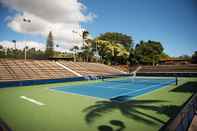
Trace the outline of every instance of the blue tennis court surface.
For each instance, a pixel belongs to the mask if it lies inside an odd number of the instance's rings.
[[[166,86],[175,82],[175,79],[162,79],[142,78],[137,78],[133,79],[126,77],[127,78],[113,79],[107,79],[101,82],[89,83],[83,83],[79,85],[66,85],[62,87],[57,87],[52,89],[55,90],[61,91],[68,94],[77,94],[82,95],[95,97],[107,99],[112,99],[114,98],[126,96],[130,98],[147,93]]]

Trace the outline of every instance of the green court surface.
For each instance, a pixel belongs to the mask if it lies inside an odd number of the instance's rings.
[[[159,89],[149,93],[136,97],[129,101],[120,103],[111,101],[104,99],[98,99],[90,97],[73,94],[66,94],[61,92],[49,90],[49,89],[67,84],[80,84],[84,82],[62,83],[50,84],[30,86],[5,88],[0,89],[0,123],[5,123],[14,131],[107,131],[114,131],[118,129],[122,129],[122,131],[157,131],[172,117],[176,115],[181,106],[191,97],[193,93],[197,91],[197,78],[179,78],[179,83],[176,87],[175,83],[167,86],[169,87]],[[40,105],[25,99],[21,99],[21,95],[44,104],[45,105]],[[102,82],[100,81],[90,81],[93,82]]]

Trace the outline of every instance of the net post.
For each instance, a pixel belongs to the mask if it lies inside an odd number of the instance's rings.
[[[178,77],[179,76],[175,75],[176,79],[176,85],[178,85]]]

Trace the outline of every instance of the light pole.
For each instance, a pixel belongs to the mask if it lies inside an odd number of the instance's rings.
[[[82,45],[84,45],[84,42],[82,34],[79,34],[81,33],[74,30],[71,31],[75,34],[77,34],[82,38],[83,42],[82,40]],[[73,37],[73,39],[74,39],[74,38]]]
[[[16,48],[16,40],[12,40],[12,41],[14,44],[14,54],[15,56],[13,57],[17,58],[16,55],[17,55],[16,51],[17,53]]]
[[[16,40],[12,40],[12,41],[14,44],[14,48],[16,51]]]
[[[25,61],[27,57],[27,50],[28,48],[25,41],[25,46],[24,50],[25,54]],[[31,23],[31,20],[29,19],[23,18],[23,22],[26,23]]]
[[[5,47],[5,56],[9,55],[8,54],[8,49],[9,48]]]
[[[86,40],[89,33],[87,30],[81,31],[83,32],[77,32],[79,31],[72,30],[72,32],[79,35],[82,39],[82,43],[83,47],[85,44],[85,40]]]
[[[73,34],[78,34],[82,39],[83,41],[82,40],[82,45],[84,45],[84,40],[82,34],[80,32],[73,30],[72,31]],[[74,53],[73,57],[74,55],[74,62],[76,62],[76,46],[73,47]],[[74,35],[73,36],[73,43],[74,41]]]
[[[89,46],[87,42],[86,44],[86,40],[88,40],[88,38],[89,32],[86,30],[81,31],[83,32],[78,32],[74,30],[72,30],[72,32],[79,35],[82,39],[82,48],[83,46],[85,50],[86,49],[88,48],[89,50]],[[83,51],[83,48],[82,49]]]
[[[100,62],[100,56],[98,50],[98,46],[97,42],[95,42],[95,46],[96,50],[95,48],[95,55],[97,63],[99,60]]]

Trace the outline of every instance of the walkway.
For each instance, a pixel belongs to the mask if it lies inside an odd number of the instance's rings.
[[[197,131],[197,114],[196,114],[193,119],[191,124],[188,130],[189,131]]]

